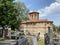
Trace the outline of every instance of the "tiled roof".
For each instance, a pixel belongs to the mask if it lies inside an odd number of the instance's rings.
[[[34,23],[45,22],[49,22],[53,23],[53,21],[45,20],[29,20],[21,22],[23,24],[30,23]]]
[[[39,12],[31,12],[28,14],[32,14],[35,13],[39,14]]]

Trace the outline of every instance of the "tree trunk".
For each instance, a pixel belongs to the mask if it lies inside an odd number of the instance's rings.
[[[13,30],[15,30],[15,26],[12,25],[11,28]]]
[[[8,33],[8,29],[5,29],[4,25],[3,27],[2,25],[3,29],[3,37],[6,38],[7,38]]]

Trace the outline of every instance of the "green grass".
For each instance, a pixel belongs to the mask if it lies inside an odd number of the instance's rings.
[[[39,40],[38,43],[38,45],[44,45],[43,40]]]
[[[0,37],[0,41],[4,41],[4,38],[2,37]]]

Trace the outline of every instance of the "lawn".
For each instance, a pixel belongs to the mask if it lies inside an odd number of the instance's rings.
[[[39,40],[38,43],[38,45],[44,45],[43,40]]]
[[[4,38],[2,37],[0,37],[0,41],[4,41]]]

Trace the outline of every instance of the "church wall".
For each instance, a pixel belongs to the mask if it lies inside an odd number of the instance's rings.
[[[44,34],[47,33],[48,33],[48,26],[51,27],[52,27],[51,23],[31,23],[27,24],[22,24],[21,26],[26,33],[26,29],[27,30],[32,34],[36,34],[40,32],[40,37],[43,38],[44,38]]]

